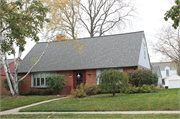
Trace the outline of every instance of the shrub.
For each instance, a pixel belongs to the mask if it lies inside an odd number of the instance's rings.
[[[100,89],[101,89],[106,92],[112,92],[113,94],[113,96],[115,96],[115,92],[116,92],[117,90],[118,92],[121,87],[124,88],[123,86],[128,83],[128,77],[126,73],[124,72],[122,72],[112,69],[108,70],[105,70],[98,76],[99,80],[99,85]]]
[[[157,92],[158,90],[158,88],[153,84],[150,86],[145,84],[141,87],[132,86],[131,84],[128,84],[126,88],[122,88],[120,89],[120,93],[129,93],[127,94],[132,93],[144,93]]]
[[[4,78],[2,84],[2,85],[7,91],[11,91],[10,90],[8,83],[7,78]],[[23,80],[19,82],[18,87],[20,89],[24,86],[20,84],[25,82],[25,80]],[[18,80],[22,78],[18,76]],[[13,87],[13,84],[11,80],[10,81]]]
[[[139,87],[133,86],[132,85],[131,89],[133,93],[139,93]]]
[[[58,75],[54,74],[52,75],[47,77],[46,83],[48,87],[49,88],[53,88],[54,91],[58,91],[57,92],[58,95],[60,90],[61,92],[66,86],[65,79],[67,79],[63,76],[65,75]]]
[[[143,84],[149,85],[158,83],[155,81],[157,80],[156,77],[153,77],[157,74],[153,74],[151,71],[147,70],[144,70],[138,69],[136,70],[135,70],[128,72],[129,79],[129,83],[137,87],[139,86],[139,87],[143,86]]]
[[[53,94],[53,90],[47,90],[43,91],[39,90],[31,90],[28,92],[21,92],[20,95],[52,95]]]
[[[141,88],[141,92],[144,93],[148,93],[152,92],[151,87],[148,85],[144,84]]]
[[[120,89],[120,93],[139,93],[140,92],[139,87],[133,86],[130,84],[128,84],[124,89],[124,87]]]
[[[86,94],[87,95],[96,95],[98,91],[98,86],[94,84],[93,85],[89,84],[85,84],[84,88],[83,86],[84,91]]]
[[[74,98],[81,98],[86,96],[86,94],[83,89],[83,84],[81,84],[79,88],[79,89],[72,90],[71,93],[72,94]]]
[[[153,83],[150,87],[152,91],[153,92],[157,92],[158,90],[158,89]]]
[[[156,87],[158,84],[158,77],[157,73],[153,73],[154,79],[153,85],[154,84]]]

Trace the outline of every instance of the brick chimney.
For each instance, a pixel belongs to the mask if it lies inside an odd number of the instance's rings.
[[[65,36],[64,35],[60,35],[56,37],[58,42],[60,42],[64,40],[65,40]]]

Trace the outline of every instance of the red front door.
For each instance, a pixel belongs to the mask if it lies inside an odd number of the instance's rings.
[[[82,82],[84,86],[86,82],[86,71],[84,70],[80,70],[78,71],[73,71],[73,89],[76,89],[78,85],[80,85]]]

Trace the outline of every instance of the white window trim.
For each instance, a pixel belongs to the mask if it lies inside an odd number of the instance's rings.
[[[53,74],[51,73],[57,74],[57,72],[35,72],[37,73],[31,73],[31,87],[40,88],[47,88],[46,83],[46,75],[49,73]],[[36,77],[38,73],[39,75],[40,73],[40,86],[36,86],[34,86],[34,74],[36,74]],[[41,74],[44,73],[44,86],[41,86]],[[36,79],[36,85],[37,85],[37,78]]]

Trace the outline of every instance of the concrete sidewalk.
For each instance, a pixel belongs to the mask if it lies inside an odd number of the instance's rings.
[[[9,114],[19,114],[20,113],[19,110],[25,108],[37,105],[49,102],[57,100],[65,99],[66,98],[70,98],[68,97],[64,97],[62,98],[58,98],[44,101],[32,104],[21,107],[15,108],[10,110],[2,111],[1,110],[0,115]]]
[[[180,111],[110,111],[94,112],[21,112],[15,111],[12,111],[8,112],[0,113],[0,115],[16,114],[180,114]]]
[[[86,112],[19,112],[19,110],[25,108],[33,106],[40,104],[45,103],[52,101],[59,100],[67,98],[70,98],[68,97],[63,97],[65,98],[60,98],[56,99],[48,100],[40,102],[25,106],[13,109],[0,112],[0,115],[15,114],[65,114],[69,113],[74,114],[180,114],[180,111],[98,111],[92,112],[94,111]]]

